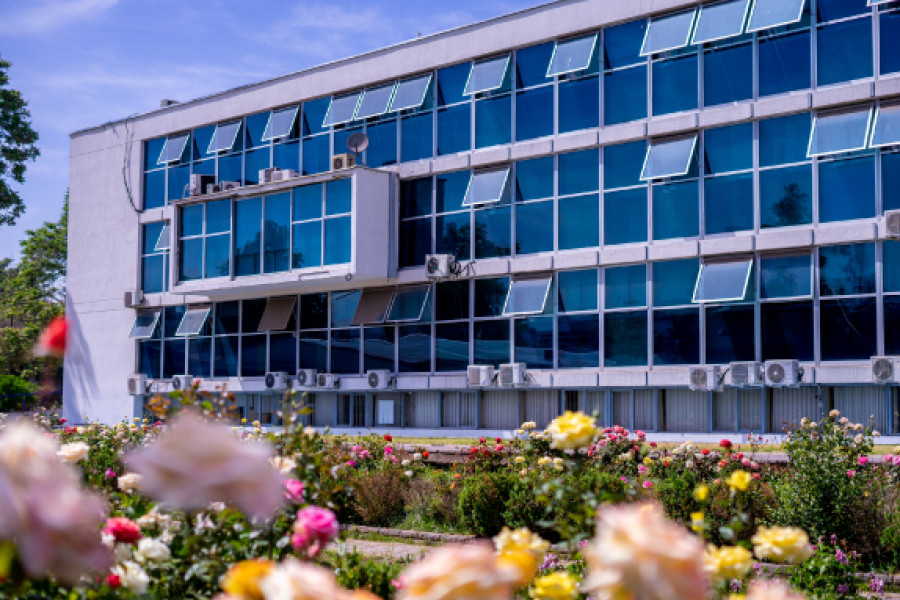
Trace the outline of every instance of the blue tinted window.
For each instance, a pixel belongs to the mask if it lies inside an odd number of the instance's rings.
[[[161,378],[161,342],[157,341],[143,341],[139,343],[139,364],[138,371],[145,374],[148,378],[153,379]]]
[[[311,368],[320,371],[327,371],[327,332],[311,332],[301,334],[299,340],[299,354],[298,356],[299,368]]]
[[[432,177],[426,177],[418,179],[401,181],[400,198],[400,218],[406,218],[431,214],[432,210]]]
[[[263,145],[262,137],[269,119],[270,112],[265,112],[246,117],[246,125],[245,129],[248,142],[247,147],[250,148]]]
[[[875,292],[875,245],[871,243],[824,247],[819,249],[820,291],[821,296],[868,294]]]
[[[363,362],[363,370],[387,369],[394,372],[394,327],[370,327],[364,329]]]
[[[653,300],[655,306],[671,306],[691,303],[698,273],[698,261],[694,259],[681,260],[653,263]]]
[[[203,238],[193,238],[181,242],[181,249],[179,257],[179,279],[183,281],[187,281],[199,279],[203,277],[203,270],[202,266],[203,254]]]
[[[465,371],[469,363],[469,323],[454,323],[435,326],[435,370],[439,372],[450,371]]]
[[[330,96],[307,102],[302,104],[303,119],[302,136],[308,136],[328,130],[322,124],[331,100]]]
[[[260,269],[262,203],[261,197],[235,202],[235,233],[234,268],[236,276],[259,274]]]
[[[185,374],[186,366],[186,344],[184,339],[178,339],[174,340],[167,340],[163,342],[163,378],[170,378],[180,374]]]
[[[238,342],[240,338],[236,337],[218,337],[214,339],[215,367],[215,377],[234,377],[238,376]]]
[[[612,367],[642,366],[647,364],[647,315],[646,311],[607,313],[604,316],[604,367]]]
[[[270,167],[270,149],[267,147],[246,153],[245,158],[245,173],[243,179],[246,185],[259,184],[259,171]]]
[[[329,181],[326,185],[326,200],[325,204],[326,212],[326,216],[351,212],[352,196],[351,192],[352,188],[352,180],[348,178]]]
[[[209,234],[225,232],[229,232],[231,227],[231,201],[227,199],[208,202],[206,205],[206,212],[205,217],[206,233]]]
[[[455,211],[463,209],[462,203],[472,174],[468,171],[459,171],[457,172],[443,174],[436,177],[436,189],[437,213]]]
[[[303,174],[307,175],[330,171],[330,138],[326,135],[307,139],[302,142],[302,158]]]
[[[695,309],[680,309],[676,310],[653,311],[653,359],[655,365],[696,364],[700,362],[699,352],[700,348],[699,331],[699,311]]]
[[[509,143],[511,139],[511,96],[507,95],[500,97],[477,100],[475,110],[475,147],[479,148]]]
[[[207,152],[214,133],[216,132],[217,125],[210,125],[205,127],[193,130],[191,138],[192,152],[193,161],[213,155]]]
[[[883,278],[884,276],[883,287],[885,292],[900,292],[900,242],[896,241],[885,241],[883,244]]]
[[[653,240],[661,240],[675,238],[693,237],[699,235],[699,186],[697,181],[673,184],[652,186],[653,200],[652,218],[653,222]]]
[[[366,165],[373,168],[389,165],[397,163],[397,121],[390,121],[388,122],[369,126],[366,132],[369,138],[370,143],[366,153]]]
[[[521,141],[551,135],[553,131],[554,99],[553,86],[546,86],[516,93],[516,140]]]
[[[270,348],[269,369],[270,371],[294,373],[296,369],[297,342],[294,334],[272,334],[270,338]]]
[[[547,369],[554,367],[553,322],[553,317],[531,317],[515,320],[515,360],[526,363],[530,368]]]
[[[475,296],[475,317],[481,317],[498,316],[502,314],[509,287],[509,278],[505,278],[479,279],[475,280],[474,288]]]
[[[753,305],[740,305],[736,306],[719,306],[706,308],[706,355],[705,364],[724,364],[736,361],[751,361],[755,358],[754,345],[754,324],[755,318]]]
[[[185,308],[184,304],[179,306],[169,306],[164,309],[162,327],[164,337],[173,337],[175,334],[185,312]]]
[[[560,198],[558,202],[559,222],[558,226],[559,246],[560,250],[595,247],[599,246],[599,197],[596,193],[587,195]]]
[[[599,353],[600,339],[599,317],[595,315],[579,315],[577,316],[560,316],[558,323],[559,355],[559,368],[599,367]]]
[[[231,249],[230,245],[231,235],[217,235],[206,238],[204,277],[209,278],[228,276],[230,273],[230,263]]]
[[[242,179],[242,154],[224,156],[218,158],[218,181],[222,182],[227,181],[240,183]]]
[[[643,188],[604,194],[603,200],[604,206],[604,245],[611,245],[647,241],[647,191]]]
[[[466,212],[442,216],[436,218],[436,229],[437,233],[436,246],[436,252],[453,254],[459,260],[466,260],[470,258],[470,245],[471,235],[470,214]],[[428,235],[421,244],[423,248],[426,244],[430,246],[431,233],[430,228],[430,222],[426,221],[427,225],[427,234],[423,226],[418,226],[422,236]],[[419,264],[424,264],[424,254],[422,260]]]
[[[470,70],[471,64],[467,62],[442,69],[437,72],[438,105],[441,106],[460,102],[468,98],[463,94]]]
[[[241,325],[241,331],[244,333],[256,333],[261,319],[267,304],[267,299],[251,299],[242,301],[241,312],[242,316]]]
[[[545,201],[517,205],[515,218],[516,222],[516,254],[525,254],[549,251],[553,251],[554,226],[554,205],[552,201]]]
[[[331,335],[331,344],[330,348],[331,356],[331,369],[333,373],[350,374],[359,373],[360,368],[359,364],[360,354],[360,332],[357,328],[353,330],[345,330],[333,331]]]
[[[509,347],[510,325],[509,320],[474,322],[474,364],[497,365],[509,362],[510,356]]]
[[[817,37],[817,61],[818,67],[817,82],[820,86],[872,76],[872,32],[871,21],[868,17],[829,25],[820,28]]]
[[[760,172],[760,208],[761,228],[776,227],[812,223],[812,169],[809,164],[795,167],[764,171]]]
[[[884,298],[884,311],[885,353],[889,355],[895,355],[900,354],[900,336],[894,335],[894,332],[900,330],[900,296],[888,296]]]
[[[183,208],[181,212],[181,236],[184,237],[200,235],[203,233],[203,212],[204,208],[203,204],[195,204]]]
[[[884,210],[900,209],[900,153],[882,154],[882,200]]]
[[[324,255],[324,265],[348,263],[351,259],[351,216],[325,220]]]
[[[599,126],[599,77],[591,77],[585,79],[570,81],[560,81],[557,88],[558,98],[558,132],[562,133],[595,127]]]
[[[186,165],[181,167],[171,168],[168,169],[168,193],[167,197],[169,201],[178,200],[187,197],[187,188],[189,184],[190,171],[190,167]]]
[[[867,360],[876,353],[877,328],[876,321],[876,307],[877,303],[875,298],[861,298],[859,299],[823,300],[820,305],[820,322],[828,325],[820,327],[821,337],[821,360]]]
[[[517,87],[521,88],[539,85],[548,81],[547,76],[547,71],[550,59],[554,49],[554,43],[550,42],[543,44],[521,49],[516,52],[516,71]]]
[[[809,255],[761,258],[760,264],[761,298],[769,298],[804,296],[811,296],[811,261]]]
[[[652,65],[652,115],[659,115],[693,109],[698,107],[697,56],[689,56],[659,61]]]
[[[292,268],[298,269],[313,266],[321,266],[322,243],[321,222],[316,221],[293,225]]]
[[[605,69],[613,69],[641,62],[645,60],[640,54],[646,27],[646,20],[637,20],[618,26],[607,28],[603,31],[604,65]]]
[[[352,322],[354,316],[358,305],[361,294],[358,290],[350,292],[336,292],[332,293],[331,322],[331,327],[345,327]],[[300,319],[303,320],[302,314]]]
[[[323,185],[322,183],[293,188],[293,221],[299,221],[321,218],[322,214],[322,203]]]
[[[882,12],[879,17],[880,51],[880,73],[885,74],[900,71],[900,11]]]
[[[398,327],[398,340],[399,372],[431,372],[431,327],[427,325],[406,325]]]
[[[647,71],[646,66],[640,66],[604,74],[604,87],[603,104],[604,124],[608,125],[626,122],[645,118],[647,114]]]
[[[452,154],[458,152],[467,151],[471,149],[470,131],[471,127],[470,120],[470,105],[464,104],[438,111],[438,132],[437,151],[438,155]]]
[[[558,155],[559,167],[559,195],[566,195],[594,191],[599,188],[599,151],[595,149]]]
[[[809,113],[802,113],[795,115],[759,121],[760,166],[764,167],[769,166],[806,161],[807,153],[811,124]]]
[[[217,335],[226,334],[239,333],[240,305],[238,301],[232,301],[228,302],[218,303],[215,305],[214,326],[214,333]]]
[[[188,373],[195,377],[207,378],[211,376],[212,356],[212,342],[210,338],[204,339],[188,339]]]
[[[297,171],[300,169],[299,160],[299,151],[300,145],[297,141],[292,143],[278,143],[273,146],[273,166],[283,169],[291,169]]]
[[[597,310],[598,274],[596,269],[568,271],[559,272],[558,277],[559,312],[566,312],[589,311]]]
[[[819,163],[819,222],[828,222],[873,217],[875,216],[875,186],[874,157],[869,156],[856,159]]]
[[[705,169],[707,174],[717,174],[743,170],[752,168],[753,162],[753,127],[751,123],[711,129],[704,132],[704,151]]]
[[[145,174],[144,185],[144,203],[143,205],[145,209],[163,207],[166,203],[165,170],[150,172]]]
[[[265,197],[265,206],[264,239],[265,243],[264,254],[264,273],[276,272],[289,270],[290,261],[289,255],[290,235],[290,219],[291,197],[290,192]]]
[[[642,265],[620,267],[611,267],[606,269],[604,274],[605,280],[605,308],[610,309],[646,306],[646,267]]]
[[[461,319],[467,319],[469,316],[469,285],[468,281],[462,280],[460,281],[450,281],[437,283],[435,286],[436,312],[436,320],[443,321]]]
[[[767,38],[763,35],[760,36],[759,51],[759,95],[764,96],[785,93],[791,91],[809,88],[811,84],[811,75],[810,42],[809,31],[776,37]]]
[[[705,198],[704,202],[705,234],[714,234],[754,229],[753,206],[753,177],[751,173],[736,175],[707,179],[704,183]]]
[[[604,160],[604,189],[610,189],[642,184],[640,177],[646,151],[646,142],[641,141],[605,147],[603,156]]]
[[[711,50],[704,53],[704,106],[711,106],[751,99],[753,95],[753,48],[751,43],[732,47]]]
[[[163,137],[145,141],[144,150],[144,169],[147,170],[160,166],[157,163],[163,148],[166,142],[167,137]]]
[[[216,167],[216,163],[215,159],[211,159],[196,163],[192,167],[192,172],[195,174],[200,174],[215,175]]]
[[[516,201],[523,201],[553,197],[554,181],[554,160],[552,156],[516,162]]]
[[[319,294],[312,294],[302,295],[300,299],[300,330],[317,329],[328,328],[328,296],[324,293]],[[352,312],[350,317],[352,320]],[[353,308],[355,311],[355,304]]]
[[[817,4],[818,22],[825,22],[844,18],[870,12],[870,9],[866,0],[817,0]]]
[[[156,293],[165,291],[165,286],[166,270],[165,268],[167,257],[161,253],[157,255],[149,256],[142,258],[141,288],[144,293]]]
[[[410,161],[430,158],[433,154],[433,112],[420,115],[404,117],[401,122],[401,161]]]
[[[143,225],[142,238],[142,254],[151,254],[156,252],[155,247],[159,237],[165,225],[165,222],[161,221]]]
[[[509,206],[475,211],[475,259],[508,256],[511,252],[511,223]]]

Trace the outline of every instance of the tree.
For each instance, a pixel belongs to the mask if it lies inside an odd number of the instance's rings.
[[[11,65],[0,57],[0,225],[13,225],[24,210],[25,206],[23,200],[10,186],[10,180],[23,184],[27,161],[34,161],[39,155],[39,151],[35,144],[39,135],[32,129],[27,103],[16,90],[8,89],[9,81],[7,71]]]

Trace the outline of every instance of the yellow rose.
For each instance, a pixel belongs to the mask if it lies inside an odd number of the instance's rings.
[[[548,575],[535,579],[528,594],[535,600],[575,600],[579,597],[579,593],[576,580],[572,575],[566,572],[555,572]]]
[[[545,457],[541,457],[538,461],[538,465],[543,466],[544,466],[552,462],[552,460],[550,457],[544,456]]]
[[[221,585],[223,591],[232,596],[249,600],[265,600],[259,586],[259,581],[272,570],[274,565],[273,561],[259,558],[259,559],[241,561],[232,565],[222,578]]]
[[[581,412],[566,412],[552,421],[547,429],[552,439],[551,447],[561,449],[575,449],[586,447],[592,443],[596,434],[596,423],[594,418],[588,416]]]
[[[699,484],[695,489],[693,494],[695,499],[699,502],[705,502],[708,497],[709,492],[709,488],[704,484]]]
[[[519,574],[516,584],[517,588],[523,586],[534,577],[543,558],[545,553],[549,548],[549,543],[536,534],[525,528],[521,528],[514,530],[505,527],[493,540],[498,556],[498,563],[502,566],[515,568]]]
[[[748,472],[741,470],[736,470],[730,475],[726,481],[727,485],[734,491],[746,491],[751,481],[751,476]]]
[[[807,534],[802,529],[790,527],[760,527],[751,539],[754,546],[754,552],[759,559],[798,564],[807,559],[812,553]]]
[[[522,456],[517,456],[514,460],[515,463],[520,464],[524,463],[527,460]]]
[[[753,561],[751,552],[743,547],[729,546],[718,548],[710,544],[704,556],[704,567],[714,582],[719,582],[742,578],[752,567]]]
[[[699,533],[705,529],[705,514],[701,511],[691,512],[691,518],[692,522],[691,527],[693,531]]]
[[[643,463],[648,466],[652,465],[652,459],[648,456],[643,459]]]

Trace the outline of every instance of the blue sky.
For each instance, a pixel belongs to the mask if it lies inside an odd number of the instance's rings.
[[[11,63],[10,86],[21,91],[29,104],[33,125],[39,134],[42,156],[28,167],[25,184],[17,187],[28,208],[15,227],[0,226],[0,257],[18,257],[18,243],[28,229],[58,218],[68,181],[69,135],[72,131],[158,108],[160,98],[186,100],[287,73],[428,34],[546,3],[542,0],[294,0],[25,0],[0,3],[0,55]]]

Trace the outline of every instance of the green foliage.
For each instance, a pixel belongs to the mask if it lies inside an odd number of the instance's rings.
[[[366,560],[362,554],[354,552],[343,552],[339,553],[330,553],[327,557],[330,566],[334,569],[338,582],[344,587],[351,589],[366,589],[386,600],[392,599],[395,591],[391,581],[396,579],[402,569],[406,566],[406,562],[389,562],[378,560]]]
[[[838,598],[858,597],[857,585],[854,574],[859,570],[859,563],[854,552],[845,553],[837,544],[836,538],[832,535],[832,545],[820,544],[813,555],[803,563],[790,569],[790,583],[792,587],[805,592],[810,600],[828,600]]]
[[[26,169],[26,162],[35,160],[40,154],[36,144],[38,135],[31,126],[27,103],[21,96],[20,92],[9,88],[9,78],[7,72],[11,64],[0,57],[0,225],[13,225],[25,209],[24,201],[10,186],[11,182],[23,183]]]
[[[513,474],[507,471],[482,472],[465,479],[459,497],[459,505],[458,509],[461,524],[468,530],[481,537],[490,537],[499,533],[505,523],[503,517],[507,507],[507,501],[515,483],[515,478]]]
[[[385,526],[393,524],[401,518],[404,512],[404,492],[407,486],[406,477],[396,469],[383,469],[375,472],[353,472],[349,479],[353,492],[352,509],[366,525],[379,526]]]

